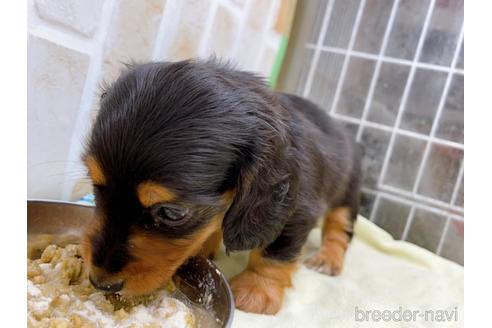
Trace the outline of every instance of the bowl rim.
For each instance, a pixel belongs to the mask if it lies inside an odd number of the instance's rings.
[[[229,282],[222,271],[218,267],[213,261],[207,258],[204,258],[206,262],[210,265],[211,269],[215,271],[224,284],[226,292],[226,298],[229,304],[228,310],[227,319],[223,324],[223,328],[228,328],[232,327],[233,317],[234,319],[235,305],[234,298],[232,292]],[[27,198],[26,206],[30,203],[54,204],[75,206],[89,208],[94,208],[95,205],[84,202],[77,202],[61,200],[57,200],[37,198]],[[26,221],[28,220],[27,217],[28,214],[26,212]],[[28,234],[26,231],[26,238]]]

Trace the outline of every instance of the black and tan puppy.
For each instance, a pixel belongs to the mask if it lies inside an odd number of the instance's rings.
[[[101,289],[129,294],[147,293],[161,286],[187,258],[196,254],[213,255],[222,240],[228,251],[252,250],[248,267],[231,281],[237,307],[245,311],[274,314],[281,308],[285,288],[289,287],[303,246],[310,231],[320,217],[324,217],[322,245],[318,253],[306,261],[307,265],[329,275],[340,274],[358,210],[360,167],[359,149],[349,136],[320,109],[309,101],[292,95],[274,92],[267,88],[261,79],[250,73],[237,71],[215,62],[184,61],[175,63],[150,63],[131,67],[102,95],[100,111],[94,125],[84,157],[96,194],[96,215],[85,236],[84,257],[90,265],[92,283]]]

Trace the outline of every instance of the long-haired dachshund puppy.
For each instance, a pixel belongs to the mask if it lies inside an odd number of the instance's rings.
[[[85,261],[90,264],[90,280],[97,288],[129,295],[147,293],[163,285],[186,259],[197,254],[213,256],[222,240],[227,251],[251,250],[247,268],[231,280],[237,308],[250,312],[274,314],[281,308],[285,289],[292,285],[292,276],[298,265],[301,250],[311,229],[316,226],[318,218],[323,217],[322,244],[318,252],[306,261],[307,266],[329,275],[336,275],[340,273],[358,209],[360,174],[360,150],[348,134],[313,103],[299,97],[270,90],[259,77],[213,61],[183,61],[174,63],[149,63],[130,67],[101,97],[100,111],[94,124],[83,159],[93,183],[97,203],[93,222],[85,234],[83,245]]]

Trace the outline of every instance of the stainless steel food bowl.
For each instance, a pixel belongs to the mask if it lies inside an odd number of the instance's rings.
[[[93,215],[94,207],[67,202],[39,200],[27,200],[27,215],[28,257],[35,258],[48,244],[53,243],[62,246],[71,243],[79,243],[83,230]],[[178,270],[177,274],[179,293],[183,294],[194,308],[203,314],[211,314],[220,327],[231,327],[234,313],[234,303],[230,287],[225,277],[211,261],[202,257],[197,257],[189,260]],[[208,326],[207,323],[201,326]]]

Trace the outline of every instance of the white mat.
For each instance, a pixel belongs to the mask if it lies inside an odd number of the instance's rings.
[[[393,240],[389,234],[364,218],[359,216],[355,229],[355,235],[347,254],[344,271],[337,277],[330,277],[310,270],[303,266],[295,275],[293,281],[294,287],[286,291],[286,299],[280,312],[274,316],[251,314],[236,310],[233,327],[259,328],[264,327],[303,327],[307,328],[324,327],[463,327],[463,288],[464,268],[412,244]],[[229,278],[241,271],[247,263],[247,253],[236,253],[228,257],[222,252],[218,257],[216,263]],[[313,253],[320,241],[320,230],[315,228],[310,235],[306,254]],[[381,316],[387,315],[378,319],[378,311]],[[368,315],[367,311],[373,311]]]

